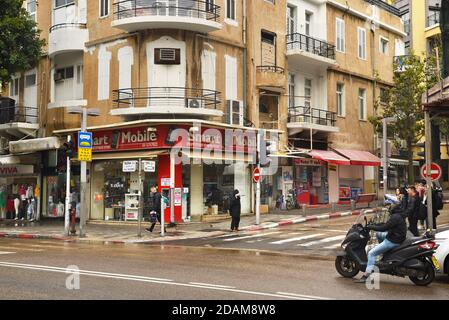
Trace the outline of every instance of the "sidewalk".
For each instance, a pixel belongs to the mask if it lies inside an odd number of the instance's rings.
[[[38,222],[16,221],[10,220],[0,221],[0,237],[28,239],[48,239],[64,241],[71,241],[104,244],[127,244],[152,243],[195,238],[205,238],[227,234],[229,232],[230,220],[212,222],[194,222],[178,224],[175,228],[166,227],[167,231],[165,237],[160,237],[160,227],[156,227],[153,233],[145,232],[145,228],[149,226],[148,222],[142,223],[142,237],[138,237],[138,223],[133,223],[93,221],[87,223],[85,239],[75,236],[66,237],[63,233],[64,225],[62,221],[42,221]],[[242,231],[254,231],[273,228],[286,225],[326,219],[330,219],[360,214],[360,210],[350,211],[342,211],[334,213],[329,213],[329,209],[326,208],[306,209],[306,215],[302,215],[303,210],[282,211],[261,215],[261,225],[255,225],[255,215],[242,216],[240,225]]]

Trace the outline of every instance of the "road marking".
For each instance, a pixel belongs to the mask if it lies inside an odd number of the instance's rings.
[[[273,242],[269,243],[272,244],[283,244],[285,243],[299,241],[306,240],[318,237],[323,235],[325,234],[314,234],[305,236],[290,238]]]
[[[326,243],[341,240],[343,239],[347,236],[343,235],[340,235],[342,236],[338,236],[321,239],[322,240],[313,241],[306,243],[302,244],[298,244],[298,246],[302,246],[306,247],[318,244]]]
[[[334,249],[340,247],[341,245],[342,244],[338,243],[330,246],[324,247],[324,249]]]
[[[45,250],[41,249],[34,249],[21,247],[5,246],[0,246],[0,249],[5,249],[7,250],[14,249],[18,251],[26,251],[37,252],[41,252]]]
[[[204,286],[213,287],[222,288],[226,288],[235,289],[236,287],[231,286],[219,285],[204,283],[193,282],[189,282],[190,284]]]
[[[330,300],[332,299],[322,297],[306,295],[297,294],[293,293],[279,292],[276,293],[279,294],[288,296],[299,297],[311,299],[318,300]]]
[[[240,240],[254,238],[261,237],[269,235],[281,233],[279,232],[271,232],[267,233],[259,234],[248,236],[238,237],[230,239],[226,239],[222,240],[227,242]]]
[[[14,252],[0,251],[0,255],[12,254],[16,253]]]
[[[330,298],[320,297],[302,296],[298,294],[293,295],[291,294],[287,295],[276,293],[270,293],[222,287],[209,284],[205,285],[175,282],[172,280],[153,278],[141,276],[121,274],[115,274],[102,272],[83,270],[76,270],[81,275],[105,278],[116,279],[161,284],[178,286],[202,289],[230,292],[249,295],[264,296],[274,298],[280,298],[298,300],[314,300],[319,299],[324,300]],[[0,267],[6,267],[42,271],[60,273],[67,273],[71,271],[64,268],[49,266],[35,265],[15,263],[5,262],[0,262]]]

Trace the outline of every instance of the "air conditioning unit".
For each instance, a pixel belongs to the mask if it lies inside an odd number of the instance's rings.
[[[175,65],[179,65],[181,62],[180,60],[181,52],[179,48],[157,48],[156,47],[154,56],[155,60],[155,64]]]
[[[191,98],[187,99],[186,100],[186,107],[192,109],[194,109],[203,108],[203,101],[199,99]]]
[[[60,72],[55,72],[54,77],[54,81],[60,81],[64,80],[64,77],[62,73]]]

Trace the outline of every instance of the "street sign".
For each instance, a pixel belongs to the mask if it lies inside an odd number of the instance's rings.
[[[78,160],[81,161],[91,162],[92,160],[92,149],[93,145],[92,134],[91,132],[78,132]]]
[[[138,161],[123,161],[123,172],[136,172],[137,170],[138,165]]]
[[[261,174],[260,169],[261,168],[257,167],[253,170],[253,179],[254,183],[258,183],[260,180]]]
[[[437,164],[436,163],[432,163],[431,168],[431,179],[432,181],[436,181],[440,179],[442,174],[442,168]],[[427,167],[425,164],[421,169],[421,174],[423,178],[427,179]]]

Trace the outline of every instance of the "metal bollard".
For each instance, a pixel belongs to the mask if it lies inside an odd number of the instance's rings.
[[[336,212],[336,203],[334,202],[332,203],[331,204],[331,212],[334,213]]]

